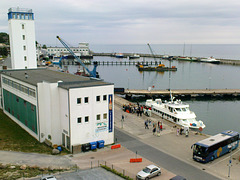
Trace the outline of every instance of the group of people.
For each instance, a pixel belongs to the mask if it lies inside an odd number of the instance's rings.
[[[138,102],[136,106],[136,104],[132,104],[130,103],[129,105],[125,105],[124,103],[123,107],[123,111],[127,112],[128,113],[137,113],[137,116],[142,116],[144,110],[144,106],[143,105],[139,105],[139,104]]]
[[[184,130],[184,128],[183,127],[179,128],[181,129],[177,128],[177,136],[179,136],[179,134],[182,135]],[[187,128],[185,131],[185,135],[187,138],[189,134],[189,130]]]
[[[150,121],[152,120],[147,119],[144,123],[145,127],[145,129],[149,129],[149,124],[151,127],[151,123],[153,127],[153,135],[157,134],[157,136],[160,136],[160,131],[162,131],[163,127],[163,125],[161,121],[158,121],[157,123]]]

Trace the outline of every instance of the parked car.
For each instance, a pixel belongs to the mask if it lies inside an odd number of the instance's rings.
[[[55,176],[51,175],[47,175],[49,176],[45,176],[41,178],[39,179],[41,180],[57,180]]]
[[[157,176],[161,175],[161,169],[158,167],[154,165],[150,165],[148,166],[147,166],[142,170],[139,172],[138,173],[136,177],[137,177],[137,179],[147,180],[155,176]]]

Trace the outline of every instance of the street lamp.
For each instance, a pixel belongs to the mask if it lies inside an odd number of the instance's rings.
[[[228,177],[230,180],[230,169],[232,165],[231,166],[232,160],[232,145],[230,145],[232,144],[228,145],[228,148],[230,153],[230,157],[228,167],[229,165]]]

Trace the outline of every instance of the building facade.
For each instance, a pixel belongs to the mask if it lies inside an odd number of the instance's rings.
[[[8,18],[9,36],[10,40],[11,60],[11,65],[12,69],[22,69],[37,68],[36,54],[35,33],[34,14],[33,14],[31,9],[15,8],[10,8],[8,14]]]
[[[89,49],[89,44],[87,43],[79,43],[79,46],[77,47],[70,47],[71,50],[78,56],[84,58],[92,58],[92,56]],[[64,47],[48,47],[47,50],[49,55],[58,56],[60,56],[70,54],[66,48]]]
[[[104,140],[105,144],[112,144],[114,141],[114,113],[113,109],[114,95],[114,84],[86,77],[78,76],[60,72],[43,69],[29,69],[27,70],[17,70],[3,71],[1,74],[2,86],[1,90],[2,96],[2,107],[5,114],[6,114],[36,139],[41,142],[46,142],[49,144],[55,144],[63,146],[75,153],[80,151],[82,145],[91,142],[102,140]]]

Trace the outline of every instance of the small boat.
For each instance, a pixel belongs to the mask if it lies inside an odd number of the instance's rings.
[[[115,57],[118,58],[124,58],[124,55],[121,53],[116,53]]]
[[[129,59],[135,59],[140,58],[140,55],[136,54],[132,54],[134,55],[129,56]]]
[[[200,59],[200,62],[203,62],[216,64],[220,64],[220,60],[216,60],[215,58],[211,56],[211,57],[208,58],[204,58]]]
[[[146,100],[146,106],[151,108],[152,113],[153,113],[162,117],[162,118],[172,122],[178,125],[191,128],[194,129],[200,129],[198,130],[205,128],[205,124],[200,120],[196,120],[196,116],[194,112],[190,111],[189,106],[189,104],[184,103],[180,100],[175,100],[175,102],[173,96],[172,98],[171,90],[170,92],[171,100],[169,101],[162,102],[162,100],[160,99],[155,99],[155,101],[154,101],[151,99]]]
[[[60,56],[54,56],[52,62],[52,64],[58,65],[61,58]]]
[[[189,57],[178,57],[178,60],[189,61],[191,61],[191,58]]]
[[[167,71],[177,71],[177,68],[175,66],[169,67],[165,67],[165,66],[164,64],[160,64],[157,66],[147,66],[139,65],[138,68],[139,71],[156,71],[160,72]]]

